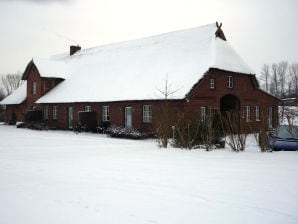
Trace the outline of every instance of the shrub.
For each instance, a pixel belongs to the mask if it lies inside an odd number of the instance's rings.
[[[268,126],[267,119],[262,114],[262,118],[257,129],[256,130],[255,128],[253,132],[256,142],[257,142],[261,152],[268,152],[272,151],[268,145],[268,143],[271,133]],[[252,130],[254,129],[253,128],[251,128]]]
[[[109,128],[111,126],[109,121],[103,121],[99,123],[98,128],[98,132],[101,133],[105,133],[108,127]]]
[[[120,138],[137,139],[142,139],[149,138],[155,136],[151,133],[142,133],[137,130],[131,128],[121,127],[120,127],[113,125],[108,128],[107,128],[105,132],[108,136],[113,137]]]
[[[200,127],[201,129],[200,122],[199,123],[197,119],[186,119],[183,113],[178,116],[178,119],[175,124],[175,132],[173,146],[176,147],[191,149],[193,148],[201,142],[201,136],[200,134],[201,132]]]
[[[227,139],[227,143],[231,148],[232,150],[237,152],[242,151],[244,151],[246,144],[247,133],[245,132],[244,127],[244,118],[241,117],[239,111],[232,111],[230,112],[226,112],[221,118],[224,134],[225,135]]]
[[[191,148],[203,147],[208,151],[214,148],[224,148],[225,142],[223,139],[223,134],[220,117],[218,113],[214,110],[210,110],[204,121],[200,121],[197,116],[190,119],[186,118],[184,114],[179,114],[177,121],[175,123],[175,132],[174,136],[173,145],[175,147],[193,149]]]

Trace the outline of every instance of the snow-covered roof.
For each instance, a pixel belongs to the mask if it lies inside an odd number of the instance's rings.
[[[67,71],[67,63],[65,63],[65,61],[54,60],[42,59],[34,59],[33,61],[37,68],[41,77],[48,78],[61,78],[65,79],[67,76],[68,75],[64,73]]]
[[[26,100],[27,92],[27,81],[24,81],[15,91],[0,102],[0,105],[5,105],[20,104]]]
[[[223,70],[237,72],[248,74],[255,74],[253,70],[250,69],[250,68],[237,53],[230,45],[227,41],[223,41],[222,39],[216,37],[215,42],[215,48],[214,46],[215,51],[214,64],[210,67],[215,68],[217,68]]]
[[[159,99],[163,98],[158,90],[164,89],[166,78],[172,90],[177,90],[171,98],[182,99],[198,81],[209,68],[216,68],[229,71],[250,74],[255,74],[243,61],[231,47],[228,42],[216,37],[215,34],[217,27],[215,23],[208,25],[190,29],[173,32],[141,39],[101,46],[80,51],[71,56],[67,55],[63,55],[52,57],[47,61],[34,59],[34,62],[42,76],[53,77],[61,76],[66,79],[36,102],[39,103],[87,102],[134,100]]]

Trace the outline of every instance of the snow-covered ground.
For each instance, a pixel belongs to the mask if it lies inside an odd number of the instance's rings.
[[[111,224],[126,223],[130,224],[155,223],[169,224],[194,223],[226,223],[230,224],[259,223],[281,224],[298,223],[298,152],[285,152],[259,153],[252,136],[248,140],[248,148],[245,152],[235,153],[227,149],[208,152],[201,150],[159,149],[153,140],[139,141],[115,139],[95,134],[78,134],[62,131],[36,131],[0,125],[0,224],[83,224],[96,223]]]

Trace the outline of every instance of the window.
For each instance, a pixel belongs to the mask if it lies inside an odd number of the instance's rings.
[[[256,106],[255,110],[256,108],[256,121],[260,121],[260,107],[258,106]]]
[[[52,113],[53,119],[58,119],[58,107],[57,106],[53,106],[53,110]]]
[[[91,112],[92,108],[91,106],[85,106],[85,111],[87,112]]]
[[[250,106],[246,106],[246,121],[249,122],[251,121],[251,107]]]
[[[229,88],[233,88],[233,77],[232,76],[228,76],[227,83],[227,87]]]
[[[132,128],[132,107],[125,107],[125,127],[130,128]]]
[[[103,106],[102,109],[102,120],[105,121],[109,121],[109,106]]]
[[[201,107],[200,110],[200,120],[201,122],[205,122],[206,118],[206,107]]]
[[[35,95],[36,93],[36,82],[33,82],[32,85],[32,95]]]
[[[268,109],[268,124],[271,129],[273,126],[273,109],[274,108],[270,107]]]
[[[215,89],[215,79],[209,79],[209,88],[211,89]]]
[[[44,120],[47,120],[48,118],[48,106],[44,106],[44,112],[43,110],[44,114]]]
[[[67,110],[67,116],[68,124],[68,128],[72,129],[73,127],[73,107],[68,107]]]
[[[151,123],[152,121],[152,114],[151,105],[143,105],[143,122],[146,123]]]

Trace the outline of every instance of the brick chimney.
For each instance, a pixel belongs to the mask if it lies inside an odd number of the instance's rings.
[[[74,54],[78,51],[82,49],[81,48],[78,44],[77,46],[71,45],[70,48],[70,56]]]

